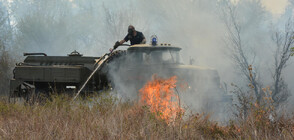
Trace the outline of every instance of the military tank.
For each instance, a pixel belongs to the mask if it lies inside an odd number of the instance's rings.
[[[197,94],[203,96],[211,96],[208,98],[219,98],[215,100],[230,100],[231,97],[226,95],[220,83],[220,78],[216,69],[211,68],[193,65],[185,65],[182,61],[180,54],[181,48],[170,44],[164,43],[159,44],[155,43],[154,44],[141,44],[129,46],[126,51],[121,51],[117,54],[113,55],[115,59],[109,62],[104,64],[103,68],[101,68],[101,72],[106,74],[113,87],[121,92],[125,92],[125,96],[135,97],[140,89],[145,85],[147,81],[150,81],[153,75],[163,78],[168,78],[173,76],[177,76],[178,86],[185,84],[187,88],[186,93],[187,96],[194,94]],[[212,93],[215,96],[211,97]]]
[[[136,95],[139,89],[155,74],[161,77],[177,76],[180,81],[185,81],[188,85],[189,89],[191,93],[214,93],[219,92],[223,94],[220,84],[220,77],[215,69],[183,64],[181,61],[179,51],[180,53],[181,48],[168,44],[159,44],[153,41],[149,44],[141,44],[129,46],[126,50],[114,50],[100,57],[96,57],[84,56],[76,51],[71,53],[66,56],[48,56],[44,53],[24,53],[26,57],[23,62],[17,64],[13,71],[14,77],[10,82],[10,98],[21,97],[28,98],[30,95],[44,93],[49,94],[53,92],[56,93],[69,93],[73,95],[97,93],[102,90],[109,89],[116,89],[125,92],[130,92]]]
[[[32,94],[37,93],[63,92],[74,92],[85,80],[94,69],[95,60],[100,58],[98,57],[85,57],[81,54],[75,51],[65,56],[48,56],[44,53],[24,53],[25,58],[23,62],[17,63],[13,72],[14,77],[10,82],[10,97],[27,97]],[[93,91],[93,86],[89,84],[87,87],[88,90],[92,89]]]

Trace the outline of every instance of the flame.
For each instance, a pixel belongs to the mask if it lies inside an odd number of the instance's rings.
[[[142,99],[139,101],[145,105],[149,106],[150,111],[156,114],[156,117],[163,119],[168,122],[174,121],[177,116],[177,114],[183,112],[183,110],[180,106],[180,101],[178,95],[174,93],[176,86],[177,81],[177,77],[175,76],[171,77],[167,79],[160,78],[156,75],[152,75],[152,80],[146,83],[143,88],[139,90]]]

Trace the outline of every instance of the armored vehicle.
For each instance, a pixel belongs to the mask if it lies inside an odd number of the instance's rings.
[[[199,96],[206,96],[210,98],[219,98],[216,100],[227,100],[228,96],[225,96],[224,91],[221,87],[220,80],[218,73],[215,69],[211,68],[204,67],[192,65],[185,65],[182,61],[180,55],[181,48],[170,44],[139,44],[128,47],[128,49],[115,55],[115,60],[105,64],[101,70],[101,72],[107,74],[107,77],[111,83],[112,87],[114,86],[120,92],[126,92],[125,96],[135,97],[139,89],[142,88],[147,81],[151,80],[151,78],[155,73],[158,77],[167,78],[174,76],[177,76],[177,83],[178,87],[185,85],[186,89],[185,92],[185,96],[189,96],[193,94],[197,94],[199,98]]]
[[[24,56],[27,56],[23,62],[16,64],[15,68],[13,71],[14,78],[10,82],[10,97],[28,97],[29,94],[36,93],[62,92],[73,92],[73,90],[79,87],[81,83],[83,83],[93,70],[94,68],[95,60],[100,58],[98,57],[85,57],[81,54],[75,51],[67,56],[48,56],[44,53],[24,53]],[[90,84],[87,88],[91,88]]]
[[[10,97],[28,97],[32,94],[57,92],[55,93],[79,93],[96,93],[104,89],[115,89],[127,93],[134,93],[132,94],[125,94],[131,96],[136,95],[139,89],[155,74],[161,77],[165,78],[173,76],[177,76],[179,81],[186,83],[188,90],[187,97],[190,94],[198,93],[205,96],[209,93],[216,93],[223,94],[220,85],[220,80],[217,71],[214,69],[190,65],[184,65],[181,61],[180,53],[181,48],[168,44],[162,44],[153,43],[149,44],[142,44],[130,46],[125,50],[115,50],[100,57],[86,57],[75,51],[67,56],[48,56],[42,53],[26,53],[23,55],[27,56],[22,63],[18,63],[13,71],[14,77],[10,82]]]

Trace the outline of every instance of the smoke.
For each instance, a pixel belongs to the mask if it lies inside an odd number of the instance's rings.
[[[226,43],[227,31],[224,22],[224,18],[223,11],[226,10],[225,4],[231,2],[224,0],[151,0],[146,1],[140,0],[130,0],[126,1],[112,0],[102,1],[90,0],[15,0],[8,2],[10,18],[14,32],[13,39],[14,45],[12,45],[19,53],[26,52],[44,52],[50,55],[65,55],[75,50],[86,55],[100,56],[106,52],[111,48],[115,41],[123,39],[127,32],[127,26],[131,24],[135,26],[137,30],[143,32],[148,42],[151,35],[155,34],[159,37],[159,42],[172,44],[183,48],[181,54],[186,65],[191,57],[195,59],[195,64],[204,67],[210,67],[216,69],[220,78],[220,84],[227,83],[227,85],[234,83],[245,87],[246,82],[229,57],[230,52],[227,48]],[[273,53],[275,48],[271,39],[272,32],[283,29],[285,20],[292,16],[292,5],[288,6],[284,14],[279,17],[274,16],[268,11],[264,7],[259,0],[242,0],[233,4],[237,12],[238,22],[241,26],[246,54],[250,57],[250,61],[260,75],[259,78],[266,85],[271,84],[271,70],[273,66]],[[182,95],[192,107],[199,109],[211,99],[218,96],[218,92],[208,95],[190,94]],[[294,86],[293,76],[290,75],[294,65],[290,63],[284,74],[285,78],[293,92]],[[120,83],[125,79],[115,78],[125,73],[111,72],[115,83]],[[127,85],[119,87],[125,92],[129,92],[137,90],[133,85]],[[125,94],[130,98],[135,97],[131,94]],[[113,70],[119,70],[119,68],[113,68]],[[229,87],[228,91],[233,90]],[[121,66],[127,67],[127,64]]]
[[[181,102],[181,106],[187,110],[187,112],[203,111],[212,113],[214,118],[220,120],[226,117],[223,113],[229,110],[225,110],[227,104],[231,103],[230,96],[225,94],[224,90],[220,86],[220,78],[217,71],[215,69],[181,64],[178,55],[178,51],[166,50],[156,50],[156,48],[150,51],[139,48],[132,48],[132,50],[128,50],[126,55],[121,55],[123,52],[118,51],[114,53],[115,55],[110,56],[112,61],[107,64],[102,71],[107,71],[111,82],[114,87],[118,97],[124,100],[133,100],[138,101],[140,97],[138,91],[155,75],[161,78],[169,78],[175,76],[177,77],[177,88],[174,89],[175,94],[179,95]]]

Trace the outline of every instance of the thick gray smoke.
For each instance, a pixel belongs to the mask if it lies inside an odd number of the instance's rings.
[[[183,48],[182,52],[183,60],[187,64],[190,58],[195,59],[195,65],[215,68],[218,72],[221,84],[225,83],[228,85],[232,83],[246,87],[247,83],[230,59],[230,52],[225,42],[227,41],[227,31],[224,22],[225,17],[223,13],[226,9],[225,4],[231,2],[226,0],[152,0],[145,1],[141,0],[128,0],[126,1],[114,0],[101,1],[93,0],[20,0],[6,1],[2,0],[6,7],[9,7],[8,13],[11,21],[12,28],[14,35],[10,47],[19,53],[26,52],[44,52],[50,55],[65,55],[76,49],[85,55],[100,56],[106,52],[111,48],[115,41],[123,39],[127,32],[127,26],[131,24],[144,33],[148,42],[151,35],[155,34],[159,37],[159,42],[172,44]],[[244,44],[246,53],[250,58],[250,63],[254,64],[254,68],[260,74],[259,79],[266,86],[271,84],[271,80],[273,63],[273,56],[275,49],[274,45],[271,39],[273,32],[283,30],[285,21],[292,16],[292,5],[288,6],[284,14],[278,17],[273,17],[271,13],[265,9],[259,0],[241,0],[233,5],[236,7],[237,20],[241,27],[242,31],[242,37]],[[293,64],[289,63],[283,74],[288,85],[294,91],[294,78],[290,71],[294,68]],[[188,95],[187,99],[201,99],[198,94]],[[227,91],[232,90],[229,86]],[[216,94],[212,94],[211,97],[216,96]]]
[[[223,113],[227,113],[230,110],[225,110],[231,102],[230,97],[232,96],[225,94],[225,90],[220,87],[220,78],[217,71],[214,69],[197,66],[185,65],[180,62],[180,58],[178,56],[179,51],[171,50],[158,50],[163,47],[151,47],[151,50],[138,47],[132,47],[132,49],[127,51],[127,55],[119,55],[124,52],[118,53],[121,51],[115,52],[115,55],[111,56],[111,61],[102,69],[108,72],[111,82],[114,87],[114,92],[120,99],[127,100],[133,100],[138,101],[141,99],[139,90],[145,86],[147,82],[151,82],[154,77],[161,79],[168,79],[171,77],[176,76],[177,83],[177,87],[172,90],[179,96],[180,103],[183,108],[187,109],[187,112],[203,111],[207,113],[212,113],[214,118],[220,120],[226,117]]]

